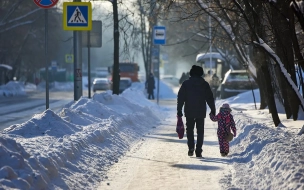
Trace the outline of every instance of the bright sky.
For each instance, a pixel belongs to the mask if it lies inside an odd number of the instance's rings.
[[[159,106],[147,99],[144,93],[144,83],[136,83],[129,89],[125,91],[120,95],[112,95],[111,91],[95,94],[92,99],[82,98],[78,102],[68,104],[58,113],[48,110],[34,116],[25,123],[13,125],[0,133],[0,189],[7,189],[12,188],[25,189],[96,189],[101,179],[107,175],[107,168],[115,163],[135,144],[142,140],[143,135],[150,132],[168,118],[175,119],[176,111],[175,106],[167,107]],[[224,103],[229,103],[233,110],[233,114],[237,127],[237,136],[230,144],[230,150],[231,156],[226,158],[231,170],[229,181],[230,186],[245,189],[304,189],[303,165],[304,161],[304,135],[297,135],[304,124],[304,114],[302,110],[299,114],[300,120],[296,121],[286,119],[284,114],[279,114],[282,124],[275,128],[268,110],[255,110],[251,91],[227,99],[216,101],[217,108]],[[160,81],[161,99],[169,99],[176,98],[175,89]],[[259,91],[255,90],[257,104],[259,108]],[[4,92],[3,85],[0,89],[0,93]],[[283,113],[282,109],[278,106],[279,112]],[[218,181],[224,180],[218,175]],[[18,93],[17,86],[13,92]]]

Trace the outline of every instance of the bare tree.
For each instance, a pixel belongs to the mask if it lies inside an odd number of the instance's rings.
[[[282,94],[284,106],[288,117],[293,116],[293,119],[296,120],[299,106],[303,106],[303,98],[298,94],[293,55],[293,49],[297,49],[298,55],[301,50],[300,45],[296,46],[296,41],[294,25],[288,23],[286,20],[293,21],[285,2],[276,3],[272,1],[268,3],[264,1],[244,1],[240,3],[236,0],[226,2],[226,1],[215,0],[208,5],[209,1],[198,0],[196,1],[175,1],[174,3],[179,4],[183,13],[195,17],[196,13],[201,13],[200,9],[206,14],[210,15],[217,24],[225,33],[235,50],[240,62],[256,69],[258,74],[256,79],[259,83],[263,107],[269,106],[270,111],[272,115],[276,127],[280,122],[277,112],[275,102],[276,97],[273,94]],[[247,45],[254,46],[255,57],[250,57],[245,50]],[[200,10],[194,8],[190,9],[196,2]],[[270,71],[271,68],[278,68],[278,73]],[[168,7],[172,6],[172,2],[163,5]],[[273,86],[274,83],[283,84],[283,86]],[[293,39],[289,38],[287,40],[286,36],[294,36]],[[277,77],[280,81],[276,83]]]
[[[33,79],[32,75],[44,65],[44,24],[43,9],[36,6],[34,2],[21,0],[11,1],[4,0],[0,2],[1,7],[0,26],[0,39],[2,43],[0,45],[0,62],[13,66],[13,70],[10,81],[14,75],[18,80],[23,75],[29,80]],[[58,46],[60,42],[60,36],[62,33],[61,16],[55,9],[51,9],[49,18],[52,22],[49,24],[52,31],[49,37],[49,57],[54,57],[57,53]]]

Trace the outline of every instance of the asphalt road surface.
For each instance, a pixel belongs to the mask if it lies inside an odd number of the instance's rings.
[[[35,114],[42,113],[46,108],[46,99],[45,92],[41,91],[29,92],[26,96],[20,96],[0,98],[0,131],[14,124],[20,124],[25,122],[32,118]],[[49,91],[49,109],[53,110],[55,113],[60,111],[63,107],[65,105],[70,102],[74,100],[74,91],[59,91],[55,92]],[[159,105],[176,105],[176,99],[172,100],[159,100]],[[83,97],[88,97],[88,91],[83,89]],[[150,101],[157,103],[157,99]],[[94,93],[92,91],[91,95],[92,97]],[[98,91],[99,93],[103,91]]]
[[[38,92],[33,92],[29,93],[25,96],[20,96],[0,98],[0,131],[14,124],[20,124],[32,118],[32,116],[36,114],[41,113],[46,109],[46,99],[45,92],[41,92],[37,91]],[[49,92],[49,108],[55,112],[60,111],[64,105],[74,100],[74,91],[60,91],[58,92]],[[88,96],[88,92],[84,90],[83,92],[83,96],[86,97]]]

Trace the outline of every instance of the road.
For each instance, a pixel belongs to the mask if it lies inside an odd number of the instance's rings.
[[[14,97],[0,98],[0,131],[14,124],[20,124],[32,118],[32,116],[36,114],[41,113],[46,109],[46,99],[45,92],[41,92],[37,91],[38,92],[33,92],[29,93],[25,96],[18,96]],[[73,101],[74,97],[73,91],[59,91],[55,92],[49,92],[49,108],[55,112],[60,111],[63,106],[69,102]],[[83,96],[86,97],[88,96],[88,92],[84,90],[83,92]]]

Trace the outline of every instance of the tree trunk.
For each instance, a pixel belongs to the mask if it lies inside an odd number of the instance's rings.
[[[275,41],[276,49],[275,48],[276,53],[280,58],[291,78],[295,84],[297,84],[295,72],[294,62],[294,58],[292,40],[289,36],[292,36],[292,32],[289,28],[289,23],[288,19],[290,18],[289,13],[289,8],[287,3],[283,1],[278,1],[277,5],[276,3],[277,9],[272,6],[272,11],[271,11],[273,18],[273,23],[272,27],[274,28]],[[279,75],[280,80],[281,88],[284,101],[284,105],[286,113],[288,120],[292,115],[294,120],[297,120],[300,102],[291,86],[286,79],[286,78],[281,71]],[[280,8],[281,13],[277,8]],[[284,17],[287,16],[287,18]]]
[[[296,0],[292,0],[291,8],[295,15],[296,15],[301,26],[303,31],[304,31],[304,16],[301,11],[301,9],[297,3],[296,4]],[[299,4],[302,2],[298,2]]]
[[[267,99],[269,110],[272,116],[273,121],[276,127],[281,123],[279,118],[275,102],[273,88],[272,89],[270,74],[268,66],[264,64],[264,65],[261,66],[261,72],[262,72],[265,79],[264,83],[266,87],[267,93]]]
[[[267,66],[268,63],[266,59],[264,54],[258,48],[254,47],[253,48],[253,59],[255,63],[257,72],[257,81],[260,91],[260,109],[264,109],[269,105],[267,89],[267,85],[265,84],[266,78],[265,79],[262,69],[262,65]],[[251,5],[248,1],[245,2],[246,10],[247,14],[250,15],[252,14],[252,18],[251,22],[254,23],[254,31],[252,31],[252,41],[257,40],[257,38],[256,34],[257,34],[261,37],[267,36],[265,34],[265,29],[261,23],[260,15],[262,14],[263,10],[263,6],[261,2],[259,1],[253,1]],[[251,9],[255,9],[255,13],[252,12]],[[271,112],[270,108],[268,112]]]
[[[146,78],[147,81],[147,76],[149,75],[149,71],[148,66],[149,68],[148,59],[148,41],[146,33],[146,24],[145,19],[144,8],[142,4],[141,0],[138,0],[137,2],[139,5],[140,17],[140,21],[141,39],[141,47],[145,70]]]
[[[261,69],[262,64],[263,65],[267,65],[267,63],[265,59],[262,55],[259,49],[255,47],[253,47],[253,50],[252,55],[253,53],[252,59],[254,63],[255,61],[257,77],[256,81],[259,87],[260,95],[260,108],[258,109],[264,109],[268,106],[267,99],[267,89],[265,83],[265,79]]]
[[[297,63],[303,70],[304,68],[304,59],[301,52],[299,44],[296,33],[295,29],[296,27],[294,21],[295,23],[295,21],[294,17],[292,13],[290,13],[290,16],[289,27],[292,33],[291,37],[293,45],[294,53],[296,58],[298,62]]]
[[[113,80],[113,94],[119,94],[119,83],[120,79],[119,68],[119,26],[118,15],[117,0],[114,0],[112,1],[113,5],[113,11],[114,29],[114,61],[112,78]]]
[[[294,53],[297,60],[297,62],[296,62],[298,65],[299,83],[302,88],[302,97],[304,97],[304,85],[303,78],[302,74],[301,69],[304,69],[304,59],[301,52],[299,44],[296,33],[295,28],[296,28],[295,23],[294,14],[293,16],[293,11],[294,10],[290,9],[290,16],[289,23],[289,27],[292,33],[292,38]]]
[[[263,73],[260,67],[256,68],[257,70],[257,82],[259,87],[260,93],[260,108],[258,109],[265,109],[267,106],[268,105],[267,100],[267,89],[265,84],[265,80],[266,80],[264,77]]]

